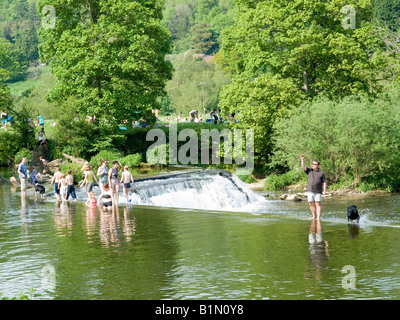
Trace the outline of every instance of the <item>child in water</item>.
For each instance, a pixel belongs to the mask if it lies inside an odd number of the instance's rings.
[[[97,201],[95,195],[95,193],[93,192],[89,192],[89,198],[86,202],[85,205],[89,206],[91,208],[96,208],[97,206]]]
[[[59,191],[61,198],[61,199],[63,202],[66,201],[66,197],[67,191],[68,183],[65,177],[65,174],[61,172],[60,179],[61,177],[60,182],[58,186],[59,186]]]
[[[125,195],[127,204],[129,201],[129,190],[134,187],[133,186],[134,180],[132,175],[130,171],[128,170],[129,168],[128,166],[124,166],[124,170],[121,177],[121,184],[123,184],[123,194]]]

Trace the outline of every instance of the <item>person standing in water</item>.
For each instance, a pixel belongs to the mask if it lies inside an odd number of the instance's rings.
[[[134,183],[133,177],[130,171],[128,170],[129,168],[128,166],[124,166],[124,170],[122,173],[121,178],[121,182],[123,185],[123,194],[125,195],[126,199],[126,203],[130,202],[129,201],[129,191],[133,185],[133,181]]]
[[[52,179],[50,185],[52,186],[54,183],[54,192],[56,196],[57,200],[60,200],[60,193],[59,184],[61,177],[61,171],[60,167],[57,167],[57,170]]]
[[[301,158],[301,166],[304,171],[308,176],[307,190],[308,194],[308,201],[310,209],[313,219],[320,219],[321,215],[321,206],[322,194],[326,195],[327,181],[326,177],[324,172],[319,169],[319,161],[315,160],[312,161],[312,168],[306,167],[304,161],[304,156],[302,153]]]
[[[18,172],[21,185],[21,191],[24,192],[26,191],[27,185],[28,174],[27,167],[26,162],[27,164],[27,159],[24,157],[23,157],[21,162],[18,167]]]
[[[73,201],[77,201],[77,199],[74,184],[74,178],[71,173],[71,169],[68,169],[67,172],[67,178],[66,176],[67,184],[68,184],[67,189],[66,200],[68,200],[70,194],[72,197]]]
[[[119,182],[120,184],[118,177],[119,174],[118,169],[118,165],[119,165],[118,161],[113,161],[113,165],[112,168],[110,168],[108,175],[109,185],[114,195],[113,197],[116,205],[118,205],[119,189]]]
[[[99,178],[99,186],[102,193],[103,190],[103,185],[106,183],[108,183],[108,174],[107,161],[105,160],[103,160],[100,167],[98,168],[97,175]]]
[[[99,199],[99,204],[102,199],[102,204],[103,210],[109,210],[113,209],[113,201],[114,203],[113,196],[113,191],[109,188],[108,183],[104,183],[102,193]]]
[[[83,168],[84,173],[85,177],[82,183],[81,184],[81,189],[86,183],[86,191],[89,199],[89,193],[91,193],[95,184],[95,179],[97,183],[97,181],[91,169],[89,164],[87,162]]]

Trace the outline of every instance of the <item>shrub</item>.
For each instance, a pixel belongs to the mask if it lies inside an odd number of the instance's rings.
[[[75,114],[75,110],[70,107],[74,102],[67,101],[62,113],[57,120],[57,124],[54,131],[55,139],[57,142],[57,148],[73,156],[85,159],[90,159],[100,151],[112,149],[116,146],[123,146],[126,139],[124,135],[120,132],[116,126],[109,126],[103,123],[97,122],[89,122],[83,117]]]
[[[18,151],[19,149],[18,140],[17,142],[14,138],[14,134],[13,133],[0,131],[0,144],[1,148],[0,157],[0,165],[8,165],[12,163],[15,159],[15,155]]]
[[[249,175],[238,175],[239,178],[244,182],[248,184],[253,183],[258,181],[253,177],[255,176]]]
[[[16,163],[20,163],[22,159],[23,158],[25,157],[26,158],[28,163],[32,160],[32,151],[31,151],[28,149],[24,148],[20,150],[15,154],[14,161]]]
[[[292,111],[290,117],[282,118],[276,127],[275,136],[275,147],[273,159],[273,164],[292,168],[300,168],[300,155],[305,153],[306,161],[319,160],[321,164],[321,169],[326,173],[329,183],[335,183],[342,179],[351,178],[355,187],[366,179],[381,180],[386,177],[397,180],[400,175],[400,133],[398,129],[400,124],[400,105],[397,94],[382,96],[372,102],[366,97],[360,96],[349,97],[340,102],[335,102],[325,99],[321,99],[312,103],[307,103]]]
[[[83,178],[83,172],[81,171],[82,167],[82,165],[75,163],[69,162],[65,162],[61,165],[60,170],[60,171],[66,174],[67,170],[70,169],[71,171],[72,176],[74,177],[74,181],[77,182],[81,181]]]
[[[169,144],[161,144],[163,145],[159,145],[152,147],[151,147],[147,150],[146,157],[146,161],[151,164],[153,165],[160,164],[164,165],[168,164],[169,160]]]
[[[273,191],[280,190],[287,186],[295,184],[300,182],[304,182],[307,176],[300,170],[292,170],[282,174],[272,174],[267,177],[264,183],[264,189],[267,190]]]
[[[13,111],[9,113],[13,116],[14,121],[6,133],[4,130],[0,131],[0,144],[1,148],[0,157],[0,165],[10,165],[14,161],[20,161],[24,155],[29,162],[31,158],[31,152],[36,144],[34,132],[26,119],[31,118],[30,113],[31,111],[27,108],[23,108],[17,113]]]
[[[134,154],[128,155],[119,160],[122,165],[126,165],[130,167],[135,167],[139,166],[142,161],[142,157],[141,154],[137,153],[138,154]]]
[[[102,161],[106,160],[110,163],[115,160],[119,161],[123,156],[122,152],[116,149],[110,149],[106,150],[103,150],[98,153],[90,159],[90,163],[92,167],[98,167],[100,166]]]

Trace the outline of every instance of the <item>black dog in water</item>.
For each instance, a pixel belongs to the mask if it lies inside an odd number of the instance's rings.
[[[354,205],[353,205],[347,208],[347,213],[348,223],[351,220],[357,220],[357,223],[359,223],[359,221],[360,217],[356,206]]]
[[[39,193],[42,197],[44,197],[45,191],[45,187],[36,183],[35,186],[35,193]]]

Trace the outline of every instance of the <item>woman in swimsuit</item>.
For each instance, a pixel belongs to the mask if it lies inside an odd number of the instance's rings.
[[[103,185],[108,182],[107,173],[108,175],[107,161],[105,160],[103,160],[100,167],[98,168],[97,175],[99,178],[99,186],[101,191],[103,191]]]
[[[115,203],[118,204],[119,190],[119,183],[118,174],[119,176],[118,167],[118,161],[113,161],[113,165],[108,174],[108,178],[112,192],[114,192],[114,194],[113,196],[115,200]]]
[[[113,209],[113,193],[112,188],[111,190],[106,182],[103,186],[103,191],[99,199],[99,202],[102,198],[103,200],[103,204],[102,202],[103,208],[103,210]]]

